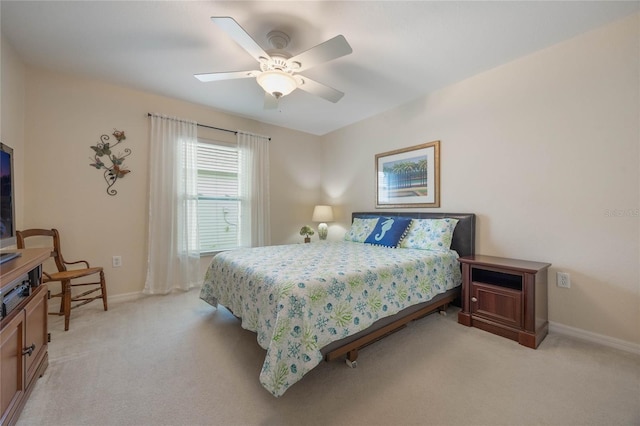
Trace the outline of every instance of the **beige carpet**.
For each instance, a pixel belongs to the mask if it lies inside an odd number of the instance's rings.
[[[413,323],[407,328],[361,351],[356,369],[350,369],[342,362],[323,363],[277,399],[261,387],[258,378],[264,355],[253,334],[240,328],[239,321],[223,309],[217,310],[199,299],[197,291],[149,297],[132,302],[111,303],[109,312],[103,312],[97,302],[72,311],[70,331],[64,333],[61,318],[50,316],[50,366],[39,380],[17,424],[22,425],[437,425],[640,425],[640,357],[551,333],[535,351],[503,338],[457,324],[457,308],[450,308],[447,317],[435,314]]]

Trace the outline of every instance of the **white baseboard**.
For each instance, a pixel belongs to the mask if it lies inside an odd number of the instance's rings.
[[[628,352],[640,355],[640,344],[635,343],[607,336],[591,332],[581,329],[553,322],[549,321],[549,331],[569,336],[588,341]]]
[[[154,295],[145,294],[142,290],[137,292],[135,292],[113,295],[114,296],[108,295],[108,302],[112,302],[116,303],[123,302],[134,301],[146,297]],[[194,289],[198,289],[202,286],[198,285],[200,286],[195,286],[189,289],[188,292]],[[173,290],[173,292],[183,292],[183,290]],[[157,294],[160,295],[166,295],[164,294]],[[170,294],[172,293],[167,293]]]
[[[115,296],[108,295],[108,301],[109,303],[113,302],[115,303],[133,301],[141,298],[145,296],[141,291],[137,292],[136,292],[120,294],[114,295]]]

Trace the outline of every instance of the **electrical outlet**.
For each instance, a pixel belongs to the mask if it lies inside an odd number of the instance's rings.
[[[121,267],[122,265],[122,257],[120,256],[113,256],[112,259],[112,267]]]
[[[557,272],[557,286],[563,288],[570,288],[571,286],[570,275],[569,273],[561,272]]]

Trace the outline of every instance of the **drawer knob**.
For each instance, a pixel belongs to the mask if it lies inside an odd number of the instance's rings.
[[[473,302],[477,302],[478,299],[476,297],[472,297],[471,300]]]
[[[27,355],[31,356],[33,352],[35,349],[35,345],[33,342],[31,346],[24,349],[23,348],[22,355]]]

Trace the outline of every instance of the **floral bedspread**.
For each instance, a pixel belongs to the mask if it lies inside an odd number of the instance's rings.
[[[279,396],[323,360],[320,349],[332,342],[356,333],[368,327],[378,319],[392,315],[409,306],[429,300],[436,295],[461,284],[462,280],[456,251],[441,252],[412,249],[394,249],[346,241],[261,247],[223,252],[214,257],[206,273],[200,298],[214,306],[220,303],[242,319],[241,327],[257,333],[257,341],[267,352],[260,376],[260,383],[275,396]]]

